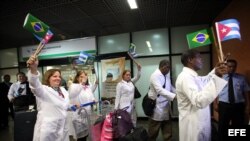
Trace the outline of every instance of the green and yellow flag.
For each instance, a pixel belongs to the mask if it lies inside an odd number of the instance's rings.
[[[208,45],[212,43],[213,42],[213,38],[211,33],[211,29],[202,29],[204,30],[199,30],[199,31],[187,34],[187,37],[188,45],[190,49],[202,46]]]
[[[42,38],[44,38],[46,34],[49,29],[49,26],[47,25],[43,22],[29,13],[28,13],[25,19],[23,27],[34,34]]]

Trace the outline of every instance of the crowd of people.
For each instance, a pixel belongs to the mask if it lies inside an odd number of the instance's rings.
[[[153,115],[148,117],[148,141],[156,141],[156,140],[161,129],[162,140],[167,141],[171,140],[172,135],[171,106],[172,101],[177,98],[179,115],[179,141],[211,141],[211,121],[210,104],[214,103],[215,110],[219,112],[219,139],[223,140],[223,136],[230,125],[242,125],[246,124],[246,114],[249,115],[249,103],[248,94],[250,90],[245,77],[243,75],[236,73],[237,63],[235,60],[225,60],[225,62],[218,62],[214,69],[205,76],[199,76],[197,71],[202,69],[203,63],[200,53],[194,48],[183,53],[181,57],[181,62],[184,66],[181,73],[178,75],[175,86],[171,83],[170,72],[171,68],[169,60],[164,59],[159,62],[159,67],[154,71],[149,79],[149,87],[148,94],[149,98],[156,100],[156,105],[153,111]],[[82,141],[87,141],[88,133],[77,136],[72,120],[76,118],[79,108],[82,103],[95,102],[94,92],[99,82],[97,78],[94,85],[90,84],[87,73],[83,71],[78,71],[72,82],[67,87],[68,91],[62,85],[62,77],[60,69],[53,69],[47,70],[43,76],[42,83],[39,79],[40,73],[38,70],[39,61],[36,56],[32,55],[27,62],[29,69],[27,76],[21,72],[17,74],[17,82],[12,84],[10,81],[10,75],[4,75],[4,81],[0,83],[1,109],[3,113],[1,120],[1,128],[8,127],[8,121],[9,109],[11,113],[13,119],[15,111],[27,109],[27,105],[34,104],[38,112],[34,132],[33,141],[68,141],[71,134],[75,140]],[[131,115],[132,124],[136,127],[137,122],[136,101],[134,97],[135,84],[140,78],[142,70],[142,66],[137,64],[137,72],[135,77],[131,78],[131,71],[127,70],[123,71],[121,81],[117,83],[114,109],[124,109],[126,106],[126,111]],[[91,106],[87,106],[87,114],[91,114]],[[113,75],[108,73],[107,78]]]

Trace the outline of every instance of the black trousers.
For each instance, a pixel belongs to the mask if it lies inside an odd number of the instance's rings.
[[[0,120],[0,126],[3,127],[7,127],[8,125],[8,118],[9,112],[8,111],[9,107],[8,106],[8,102],[2,102],[1,100],[0,104],[1,103],[0,109],[1,113]]]
[[[218,129],[219,135],[219,140],[225,140],[225,138],[227,135],[229,126],[234,126],[237,127],[244,126],[245,110],[245,104],[243,103],[239,103],[231,104],[223,102],[219,102],[219,125]],[[231,121],[231,125],[230,124]]]

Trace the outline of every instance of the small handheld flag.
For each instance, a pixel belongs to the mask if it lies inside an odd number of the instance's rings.
[[[138,56],[138,54],[136,52],[136,48],[135,44],[131,43],[129,47],[128,54],[129,56],[137,66],[139,65],[134,58]]]
[[[136,52],[136,48],[135,44],[131,43],[129,47],[128,53],[131,54],[132,57],[137,57],[138,55]]]
[[[48,43],[48,42],[53,36],[53,34],[49,29],[45,36],[46,37],[42,38],[35,34],[34,35],[38,40],[44,44]]]
[[[49,30],[48,30],[45,36],[42,41],[44,44],[48,43],[48,41],[52,38],[54,34]]]
[[[29,13],[28,13],[25,19],[23,27],[34,34],[35,34],[40,37],[43,38],[44,38],[49,29],[49,26],[47,25],[43,22]]]
[[[83,51],[81,51],[78,59],[81,63],[82,61],[82,64],[89,65],[93,65],[94,63],[95,57]]]
[[[212,39],[214,38],[212,38],[210,29],[202,29],[204,30],[195,31],[197,32],[190,33],[186,35],[189,48],[194,48],[207,45],[211,44],[213,42]]]
[[[38,55],[41,51],[47,42],[52,38],[53,34],[49,29],[49,26],[47,25],[43,22],[29,13],[28,13],[25,19],[23,26],[24,28],[33,33],[33,34],[40,42],[40,43],[37,48],[34,54],[35,56],[39,56]]]
[[[229,20],[224,20],[219,22],[215,22],[217,36],[219,48],[220,54],[220,59],[218,59],[222,62],[224,59],[223,51],[222,50],[221,41],[225,41],[227,40],[236,38],[237,39],[241,39],[240,30],[239,32],[240,27],[239,26],[239,22],[235,19],[227,19]]]
[[[230,39],[234,39],[234,38],[242,40],[241,39],[240,31],[239,22],[235,19],[227,19],[229,20],[224,20],[216,23],[217,26],[216,27],[218,31],[218,37],[220,41],[225,41]]]

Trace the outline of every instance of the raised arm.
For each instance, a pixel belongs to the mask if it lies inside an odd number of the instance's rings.
[[[27,62],[27,66],[29,67],[28,75],[29,85],[31,89],[31,90],[35,95],[39,97],[43,97],[43,94],[44,90],[42,85],[39,79],[40,73],[39,73],[37,68],[38,68],[39,61],[38,60],[36,56],[34,55],[32,55]]]
[[[137,70],[138,70],[135,76],[136,77],[134,77],[130,80],[134,83],[136,83],[139,79],[141,75],[141,65],[139,64],[137,64]]]

